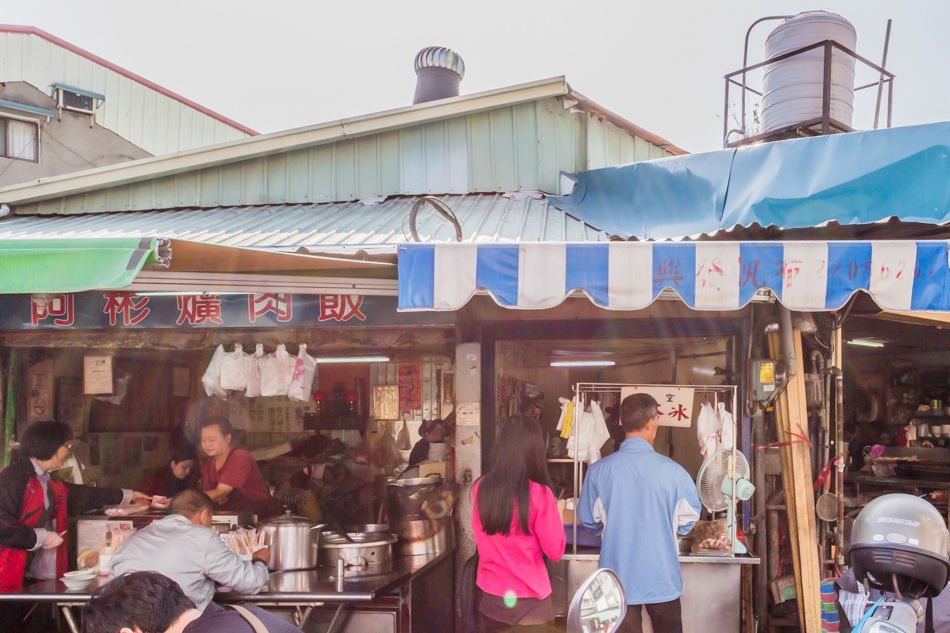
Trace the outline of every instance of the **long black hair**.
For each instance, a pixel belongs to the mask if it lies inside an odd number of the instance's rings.
[[[490,535],[510,535],[515,507],[518,514],[517,524],[523,534],[529,534],[530,481],[549,487],[553,485],[548,472],[546,458],[541,429],[537,421],[527,416],[516,415],[508,419],[503,425],[498,440],[494,464],[490,472],[481,479],[476,498],[478,514],[485,532]]]

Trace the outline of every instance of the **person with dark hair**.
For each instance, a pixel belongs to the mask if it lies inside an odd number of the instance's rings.
[[[269,578],[267,565],[271,557],[266,547],[254,553],[250,562],[232,552],[211,526],[213,505],[207,494],[193,490],[186,490],[175,496],[170,503],[168,517],[151,523],[123,541],[113,554],[110,563],[110,573],[117,576],[140,571],[158,572],[176,581],[200,611],[205,611],[214,596],[215,582],[228,586],[241,593],[256,593],[267,585]]]
[[[582,525],[602,535],[603,540],[599,566],[615,570],[626,592],[628,605],[627,614],[616,630],[620,633],[642,632],[642,610],[646,607],[655,633],[682,633],[681,601],[682,585],[676,535],[689,532],[700,515],[701,506],[693,480],[679,464],[653,450],[660,416],[656,400],[648,394],[638,393],[624,397],[620,407],[620,417],[626,438],[617,451],[590,466],[579,501],[578,516]]]
[[[60,578],[67,570],[67,548],[62,537],[68,527],[67,512],[80,513],[111,504],[149,501],[148,496],[136,491],[85,486],[62,481],[53,472],[62,467],[70,454],[73,432],[69,424],[53,421],[40,421],[29,425],[21,439],[18,460],[0,472],[0,591],[15,589],[23,585],[24,579],[41,580]]]
[[[185,444],[172,451],[168,464],[162,471],[148,480],[143,486],[143,491],[151,495],[160,495],[167,498],[171,498],[180,492],[193,487],[193,483],[196,478],[192,476],[196,462],[195,451],[191,445]]]
[[[155,572],[136,572],[113,579],[94,592],[83,614],[83,633],[254,633],[259,630],[265,630],[269,633],[299,633],[300,630],[279,617],[260,608],[245,604],[222,607],[212,603],[206,610],[200,612],[174,580]]]
[[[523,632],[548,630],[554,618],[551,583],[543,557],[556,561],[564,555],[566,537],[548,473],[543,439],[538,421],[526,416],[513,416],[506,421],[500,431],[494,465],[488,474],[478,480],[473,487],[474,505],[472,523],[479,558],[475,583],[481,592],[476,620],[478,633],[492,633],[511,630]]]
[[[277,503],[273,498],[253,456],[247,450],[231,448],[232,430],[229,420],[223,417],[213,417],[201,422],[200,436],[202,449],[209,458],[203,467],[201,477],[202,489],[222,510],[240,512],[255,512],[261,522],[278,514],[280,509]]]
[[[423,422],[419,429],[421,438],[413,447],[410,453],[407,468],[411,468],[428,459],[429,448],[431,443],[444,442],[446,435],[446,430],[443,421],[436,419]]]

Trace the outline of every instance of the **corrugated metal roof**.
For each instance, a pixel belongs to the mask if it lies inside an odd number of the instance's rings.
[[[311,249],[361,245],[374,246],[393,245],[409,241],[408,215],[419,197],[395,197],[367,207],[359,203],[247,206],[62,216],[9,217],[0,221],[0,239],[28,239],[156,236],[232,246],[294,250],[301,247]],[[457,214],[465,242],[532,242],[536,241],[567,242],[607,241],[607,234],[567,215],[551,205],[542,197],[507,197],[503,194],[471,194],[440,198]],[[419,213],[417,232],[426,241],[446,241],[454,238],[454,228],[433,215]]]

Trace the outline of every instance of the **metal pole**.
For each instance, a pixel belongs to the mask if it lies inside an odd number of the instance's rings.
[[[875,113],[873,125],[873,129],[877,129],[878,127],[883,88],[885,78],[882,72],[879,78],[878,88]],[[886,63],[889,44],[889,39],[891,31],[892,20],[888,19],[887,24],[881,68],[886,68]]]
[[[891,77],[888,83],[888,101],[887,124],[887,128],[890,128],[892,125],[892,108],[893,86],[893,82],[895,78]]]
[[[844,498],[843,494],[845,469],[845,456],[846,446],[844,440],[843,369],[842,326],[842,319],[838,319],[836,323],[832,338],[832,356],[834,360],[834,370],[836,406],[835,410],[836,420],[835,430],[836,456],[838,460],[836,476],[836,494],[838,502],[838,512],[836,530],[836,561],[839,566],[844,566]],[[842,574],[845,569],[841,569]]]
[[[824,46],[824,61],[822,107],[822,134],[827,135],[830,131],[830,111],[831,89],[832,48],[830,41],[827,41]]]

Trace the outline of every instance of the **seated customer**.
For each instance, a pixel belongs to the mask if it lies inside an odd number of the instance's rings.
[[[240,593],[256,593],[267,585],[269,578],[267,565],[271,557],[267,549],[258,550],[249,561],[244,561],[230,550],[215,530],[211,529],[212,503],[205,493],[189,490],[178,494],[171,502],[168,516],[145,527],[123,541],[112,555],[109,574],[118,575],[141,571],[153,571],[161,573],[175,580],[202,612],[213,599],[216,582],[227,586]]]
[[[256,619],[268,633],[300,633],[298,629],[279,617],[260,608],[244,604],[241,612],[232,607],[222,607],[212,603],[204,612],[198,611],[176,582],[156,572],[137,572],[114,579],[96,590],[83,614],[83,633],[255,633],[258,629],[251,622]]]
[[[232,449],[230,444],[232,429],[229,421],[221,416],[202,421],[200,435],[202,449],[209,458],[203,467],[201,476],[202,488],[220,510],[238,512],[256,512],[260,522],[278,514],[280,509],[277,503],[273,498],[253,456],[248,451],[241,449]]]
[[[170,498],[187,489],[192,488],[192,483],[195,478],[191,476],[196,462],[194,448],[190,445],[183,445],[172,452],[168,464],[162,472],[146,481],[142,491],[149,495],[158,495]]]

